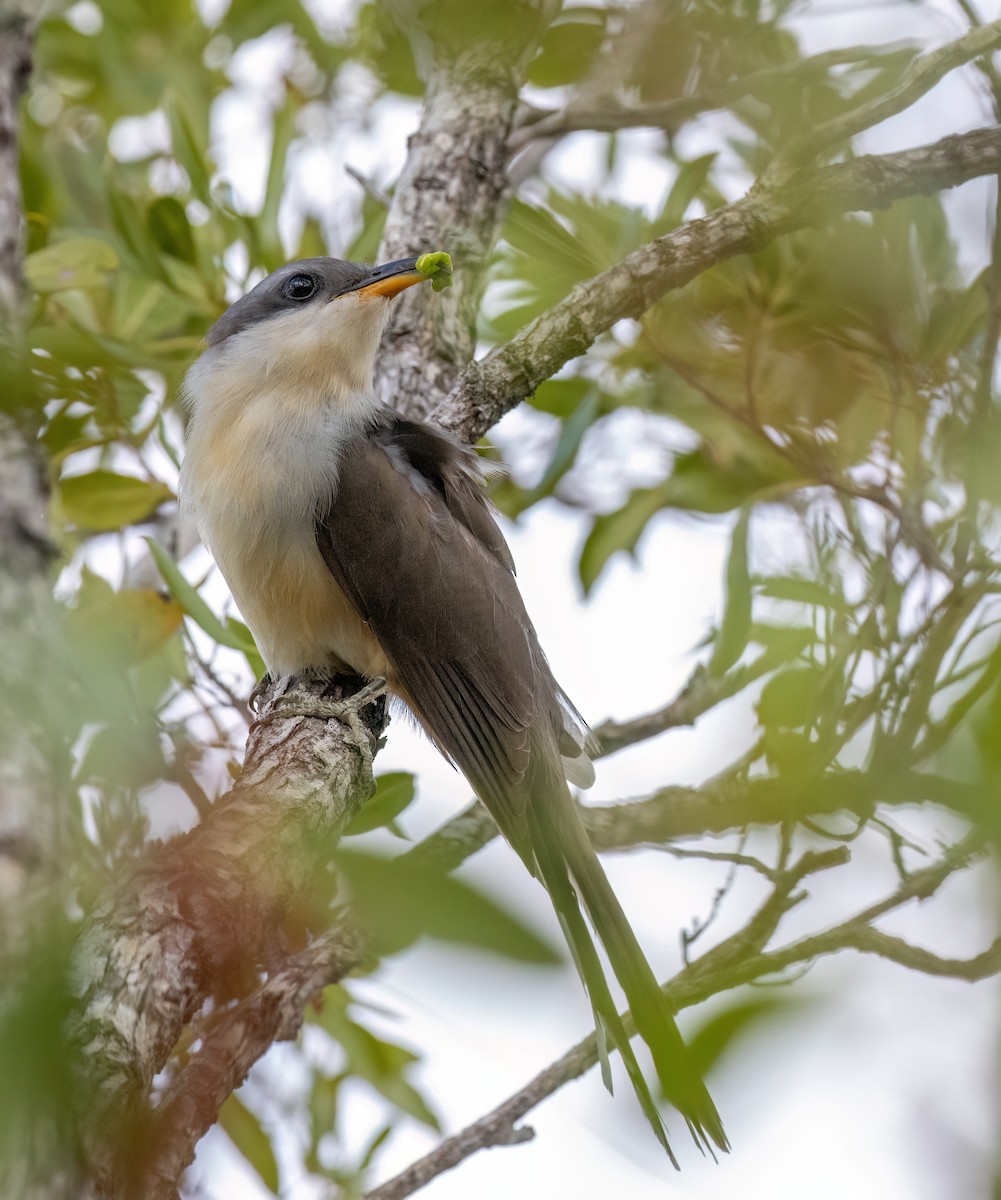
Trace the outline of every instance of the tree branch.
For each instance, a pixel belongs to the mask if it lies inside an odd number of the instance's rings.
[[[447,394],[475,349],[475,326],[481,300],[485,268],[498,236],[508,196],[507,139],[527,65],[542,33],[559,7],[555,0],[510,0],[513,19],[499,39],[497,21],[485,21],[482,39],[466,37],[452,47],[447,30],[434,27],[434,6],[428,6],[430,26],[415,18],[403,24],[427,77],[420,127],[410,139],[406,164],[393,192],[380,249],[380,261],[390,261],[424,251],[446,249],[457,267],[453,287],[438,296],[420,287],[397,298],[376,369],[375,391],[382,401],[414,417],[423,417]]]
[[[909,107],[927,93],[951,71],[1001,46],[1001,19],[972,29],[962,37],[915,59],[895,87],[791,140],[776,158],[766,174],[769,179],[814,158],[857,134],[878,124]]]
[[[215,1123],[223,1103],[244,1081],[252,1067],[276,1041],[295,1039],[301,1026],[306,1005],[326,987],[341,980],[363,961],[366,945],[357,930],[340,923],[276,969],[256,991],[215,1021],[202,1033],[203,1047],[181,1071],[156,1110],[151,1149],[143,1171],[144,1200],[175,1200],[181,1175],[194,1159],[197,1142]]]
[[[527,1113],[568,1083],[581,1076],[598,1062],[597,1038],[591,1033],[491,1112],[447,1140],[392,1179],[365,1194],[364,1200],[402,1200],[428,1184],[433,1178],[454,1167],[480,1149],[527,1141],[532,1136],[517,1126]],[[745,928],[669,981],[662,989],[672,1012],[699,1002],[712,994],[712,981],[731,969],[731,961],[745,959],[770,938],[783,914],[797,902],[793,889],[807,875],[845,862],[846,852],[842,848],[822,854],[806,853],[792,869],[778,877],[773,892]],[[630,1012],[621,1015],[630,1037],[636,1032]],[[725,966],[706,969],[703,964],[710,959]]]
[[[0,0],[0,342],[5,328],[15,323],[22,299],[23,219],[21,208],[19,157],[19,103],[31,70],[35,23],[40,4],[27,0]]]
[[[721,676],[714,676],[703,665],[697,667],[679,694],[662,708],[624,722],[608,719],[592,731],[600,746],[596,757],[605,757],[674,728],[694,725],[698,718],[725,700],[737,695],[752,683],[780,665],[775,656],[765,653],[751,663],[736,668]]]
[[[279,715],[275,704],[343,702],[359,682],[341,677],[325,683],[300,683],[293,694],[271,685],[261,719],[252,727],[243,772],[234,787],[193,831],[151,849],[134,876],[109,893],[88,921],[74,957],[74,991],[80,1001],[71,1023],[72,1042],[80,1049],[80,1096],[87,1101],[81,1119],[85,1151],[93,1178],[110,1195],[133,1195],[143,1163],[128,1159],[131,1145],[149,1146],[147,1095],[154,1076],[162,1069],[183,1028],[210,996],[223,999],[247,993],[261,968],[284,957],[282,940],[300,940],[316,909],[318,884],[340,831],[372,790],[371,758],[384,725],[385,701],[380,699],[346,722]]]
[[[974,811],[983,798],[976,787],[924,771],[902,769],[892,773],[843,770],[792,782],[772,777],[743,778],[726,776],[698,787],[668,786],[648,796],[618,803],[580,806],[580,815],[594,845],[598,851],[626,850],[646,845],[659,846],[678,839],[725,833],[753,826],[774,825],[844,812],[867,818],[878,804],[900,805],[927,801],[963,814]],[[476,801],[407,853],[440,870],[451,871],[497,836],[497,827],[482,805]]]
[[[48,537],[46,477],[33,444],[30,411],[24,429],[8,412],[22,390],[29,395],[21,347],[23,230],[19,177],[18,108],[31,66],[34,37],[33,5],[0,2],[0,389],[5,401],[0,406],[0,463],[0,629],[0,915],[0,945],[10,948],[23,942],[23,921],[38,912],[39,900],[53,879],[52,849],[56,828],[54,765],[60,761],[49,680],[57,673],[49,573],[55,551]],[[35,725],[38,715],[49,718]]]
[[[1001,129],[985,128],[914,149],[878,156],[864,156],[845,163],[797,171],[779,187],[756,185],[747,195],[634,251],[618,265],[575,287],[563,301],[525,327],[514,339],[468,366],[445,401],[433,412],[434,419],[465,441],[475,441],[503,415],[623,318],[636,318],[667,293],[681,287],[707,269],[737,255],[757,251],[781,235],[810,226],[818,226],[843,213],[884,208],[903,197],[934,192],[1001,170]]]
[[[899,55],[902,51],[879,46],[858,46],[836,49],[774,67],[754,71],[693,95],[679,97],[658,103],[635,106],[618,106],[611,102],[591,107],[578,101],[561,110],[529,108],[524,113],[509,141],[510,153],[518,153],[533,140],[559,138],[578,131],[612,132],[627,128],[646,127],[676,129],[684,122],[702,113],[729,106],[749,96],[773,91],[776,87],[800,82],[803,77],[818,74],[833,66],[860,63],[870,66]]]

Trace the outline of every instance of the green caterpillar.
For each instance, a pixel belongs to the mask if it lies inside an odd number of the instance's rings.
[[[450,255],[445,252],[431,252],[420,255],[416,261],[416,270],[430,278],[434,290],[438,292],[452,285],[452,265]]]

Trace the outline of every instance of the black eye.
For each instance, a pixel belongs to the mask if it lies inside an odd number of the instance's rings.
[[[317,285],[314,278],[305,274],[296,274],[287,281],[283,289],[283,293],[286,298],[297,301],[306,300],[314,294]]]

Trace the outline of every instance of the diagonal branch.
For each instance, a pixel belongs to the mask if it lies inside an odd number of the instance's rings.
[[[754,826],[775,825],[844,812],[867,818],[878,804],[897,805],[927,802],[964,814],[975,811],[983,801],[982,791],[975,786],[920,770],[900,768],[892,773],[850,770],[834,771],[792,782],[768,776],[748,779],[725,775],[697,788],[672,784],[643,798],[610,804],[580,806],[581,817],[595,848],[601,851],[629,850],[644,845],[659,846],[678,839],[721,834]],[[442,872],[455,869],[499,834],[495,823],[480,803],[476,801],[407,853]]]
[[[515,338],[469,366],[433,417],[465,441],[475,441],[503,415],[623,318],[637,318],[662,296],[685,285],[705,270],[735,256],[759,250],[781,235],[825,223],[842,214],[883,208],[904,197],[940,191],[1001,170],[1001,128],[984,128],[909,150],[878,156],[864,156],[845,163],[799,170],[778,187],[758,185],[743,197],[636,250],[616,266],[575,287],[563,301],[525,327]]]
[[[233,1009],[204,1023],[198,1034],[203,1045],[174,1080],[156,1112],[152,1129],[138,1130],[145,1152],[132,1151],[151,1200],[165,1200],[176,1195],[177,1179],[192,1159],[197,1142],[214,1122],[220,1107],[274,1040],[295,1036],[306,1004],[326,985],[340,980],[360,964],[365,952],[364,940],[350,924],[341,922],[299,953],[288,958],[255,991]],[[927,973],[975,979],[1001,970],[1001,942],[973,960],[947,960],[874,929],[871,922],[909,900],[929,898],[952,872],[965,867],[982,849],[981,838],[973,833],[930,866],[909,876],[890,897],[860,912],[850,923],[767,954],[765,948],[785,912],[805,897],[797,887],[806,876],[844,863],[848,853],[846,846],[806,854],[789,870],[766,869],[763,873],[774,885],[771,895],[741,931],[714,948],[666,985],[665,994],[676,1009],[697,1003],[709,995],[843,948],[878,954]],[[766,780],[722,789],[716,797],[681,788],[668,789],[644,802],[585,810],[590,832],[598,848],[613,848],[676,837],[697,810],[699,829],[714,818],[747,824],[759,809],[773,820],[788,819],[795,804],[826,812],[853,805],[866,812],[880,787],[861,773],[845,772],[855,781],[821,781],[804,788],[796,801]],[[482,1148],[526,1141],[532,1132],[516,1125],[528,1110],[595,1063],[594,1038],[587,1038],[498,1109],[453,1138],[391,1183],[397,1188],[405,1178],[408,1190],[372,1193],[377,1200],[406,1195],[430,1172],[429,1178]],[[952,782],[915,773],[910,790],[901,785],[901,796],[938,798],[953,787]],[[448,870],[458,864],[443,854],[439,833],[410,852]]]
[[[777,665],[773,656],[766,652],[753,662],[719,677],[714,676],[702,665],[697,666],[687,682],[675,698],[660,709],[625,722],[607,721],[593,731],[599,746],[594,758],[603,757],[677,727],[693,725],[699,717],[725,699],[731,698]],[[454,870],[467,858],[484,846],[498,834],[496,823],[479,801],[475,801],[408,853],[426,865],[445,871]],[[590,819],[587,814],[597,810],[586,809],[581,810],[586,822]]]
[[[591,1033],[491,1112],[441,1143],[434,1151],[410,1165],[402,1173],[366,1194],[363,1200],[402,1200],[481,1149],[525,1141],[532,1135],[517,1124],[534,1108],[565,1085],[580,1077],[598,1062],[597,1038]],[[673,1012],[711,996],[717,974],[730,970],[733,962],[747,958],[768,942],[783,914],[798,902],[793,889],[806,875],[843,863],[846,855],[841,848],[822,855],[808,853],[789,871],[778,877],[772,894],[743,929],[664,985],[663,991]],[[630,1013],[624,1013],[622,1019],[630,1036],[635,1032]],[[710,958],[717,967],[707,971],[704,965]]]
[[[696,668],[679,694],[662,708],[621,723],[609,719],[592,731],[600,746],[596,757],[605,757],[674,728],[693,726],[699,717],[737,694],[781,664],[781,660],[766,652],[745,666],[739,666],[723,675],[717,676],[701,665]]]
[[[241,1085],[254,1065],[276,1041],[295,1039],[301,1026],[306,1005],[327,986],[341,980],[362,962],[366,946],[358,931],[341,923],[284,963],[256,991],[216,1022],[203,1039],[205,1044],[179,1074],[156,1111],[152,1142],[144,1167],[144,1200],[174,1200],[182,1173],[193,1162],[197,1142],[212,1127],[226,1098]]]
[[[300,938],[317,901],[312,899],[336,838],[372,788],[372,754],[384,723],[384,700],[343,721],[282,716],[271,709],[277,698],[289,703],[289,692],[272,684],[263,717],[252,727],[242,777],[203,821],[190,832],[151,849],[136,873],[108,894],[88,921],[75,953],[73,986],[79,1002],[71,1023],[72,1041],[81,1051],[78,1062],[82,1142],[99,1194],[129,1194],[131,1172],[143,1166],[131,1144],[149,1145],[147,1096],[153,1079],[166,1062],[184,1027],[210,997],[224,999],[247,991],[260,968],[281,956],[283,938]],[[358,683],[343,677],[325,683],[301,684],[300,702],[342,700]]]

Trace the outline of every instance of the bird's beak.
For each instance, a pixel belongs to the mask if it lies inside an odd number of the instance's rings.
[[[407,258],[376,267],[350,289],[364,296],[377,296],[392,297],[410,286],[427,281],[429,276],[416,269],[417,258]]]

